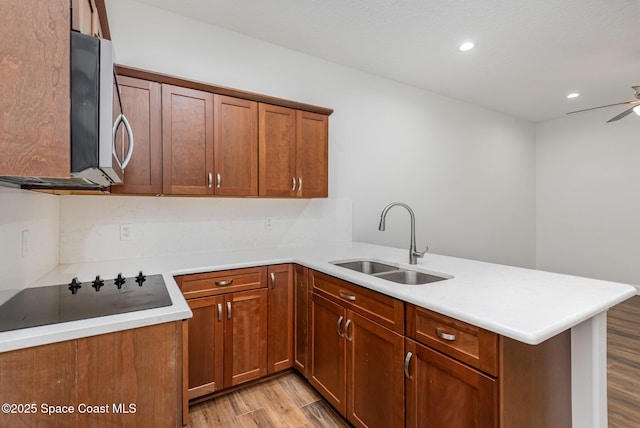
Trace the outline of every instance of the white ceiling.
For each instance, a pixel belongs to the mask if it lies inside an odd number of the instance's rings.
[[[180,0],[141,0],[142,2],[321,58],[536,122],[563,116],[565,112],[635,99],[631,85],[640,85],[640,0]],[[478,44],[474,50],[464,53],[457,51],[458,44],[471,39]],[[611,117],[623,111],[626,106],[608,107]],[[581,93],[580,97],[568,101],[565,96],[573,91]]]

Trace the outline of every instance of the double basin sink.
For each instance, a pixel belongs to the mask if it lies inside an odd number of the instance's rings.
[[[452,276],[444,274],[436,274],[402,268],[392,265],[372,260],[365,260],[339,261],[331,262],[331,264],[366,274],[397,283],[409,285],[421,285],[453,278]]]

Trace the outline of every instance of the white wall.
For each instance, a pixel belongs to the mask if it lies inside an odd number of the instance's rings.
[[[59,198],[52,195],[0,187],[0,304],[3,300],[2,292],[20,289],[36,280],[58,264],[59,244],[59,215],[60,209]],[[23,230],[28,230],[28,253],[24,258],[22,254],[22,234]]]
[[[60,263],[66,263],[133,258],[166,255],[279,246],[351,241],[351,203],[348,199],[312,200],[237,198],[232,199],[218,198],[173,197],[87,196],[63,196],[61,205],[60,242]],[[131,240],[120,241],[120,224],[132,225]],[[265,219],[268,215],[271,219],[271,230],[265,230]]]
[[[621,111],[622,107],[592,111],[538,124],[536,128],[537,146],[537,266],[540,269],[640,285],[640,119],[634,115],[613,123],[604,122]]]
[[[353,240],[407,247],[409,238],[408,214],[391,211],[386,232],[377,232],[378,216],[385,205],[398,199],[409,204],[416,210],[419,246],[429,245],[434,252],[525,266],[535,265],[535,152],[533,124],[312,57],[128,0],[106,1],[110,25],[118,63],[332,108],[336,111],[330,118],[330,177],[329,190],[331,198],[350,198],[353,202]]]

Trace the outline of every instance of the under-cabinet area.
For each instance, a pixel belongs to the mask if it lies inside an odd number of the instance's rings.
[[[207,399],[220,399],[218,392],[245,382],[262,379],[273,373],[292,368],[299,372],[339,415],[355,427],[512,427],[571,427],[570,332],[564,332],[536,346],[528,345],[300,265],[284,264],[178,276],[176,280],[193,312],[193,318],[186,321],[183,346],[184,382],[184,423],[188,423],[188,407]]]

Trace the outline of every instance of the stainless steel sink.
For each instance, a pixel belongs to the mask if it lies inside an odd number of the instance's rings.
[[[433,275],[423,272],[408,270],[398,270],[396,271],[383,273],[375,276],[380,278],[399,283],[404,284],[412,285],[425,284],[445,280],[450,278]]]
[[[355,260],[357,261],[339,262],[331,262],[337,266],[338,266],[357,271],[363,273],[373,275],[386,272],[395,271],[399,269],[398,267],[378,262],[366,260]]]
[[[444,274],[439,274],[407,269],[402,269],[397,266],[387,264],[376,261],[366,260],[336,261],[331,263],[338,266],[380,278],[386,280],[402,284],[411,285],[421,285],[453,278],[452,276]]]

